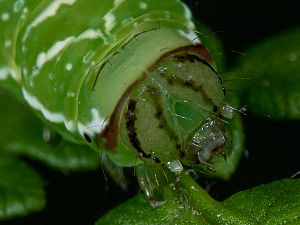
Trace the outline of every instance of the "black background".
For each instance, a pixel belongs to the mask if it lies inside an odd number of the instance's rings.
[[[40,172],[45,181],[47,200],[47,206],[44,211],[27,216],[0,223],[7,225],[52,225],[56,224],[63,225],[86,225],[93,224],[99,217],[110,209],[134,195],[139,191],[136,181],[132,180],[128,192],[121,191],[111,180],[106,181],[100,167],[98,171],[65,174],[58,171],[51,170],[39,163],[25,159]],[[237,191],[242,190],[277,179],[288,178],[300,170],[300,121],[275,122],[249,114],[243,117],[245,128],[247,157],[243,157],[237,171],[228,182],[200,180],[203,187],[210,185],[210,194],[219,201],[224,199]],[[256,42],[271,35],[300,25],[300,9],[297,5],[297,1],[264,1],[218,0],[200,1],[186,0],[197,19],[210,27],[222,41],[225,47],[228,65],[232,65],[238,55],[231,50],[243,52],[247,47]]]

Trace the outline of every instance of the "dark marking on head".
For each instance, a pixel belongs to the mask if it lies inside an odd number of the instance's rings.
[[[150,158],[151,156],[151,154],[145,152],[141,147],[140,141],[138,140],[135,126],[135,122],[137,118],[136,115],[135,111],[136,109],[136,101],[132,99],[129,99],[128,104],[128,110],[126,116],[126,127],[128,131],[128,136],[132,146],[137,150],[141,157],[146,158]]]
[[[188,88],[196,92],[199,92],[208,103],[214,106],[215,106],[214,102],[213,101],[209,96],[201,85],[197,85],[195,81],[191,79],[190,80],[186,80],[179,77],[176,77],[176,79],[173,79],[173,83],[180,86]],[[162,76],[162,77],[168,79],[164,76]]]
[[[92,136],[91,138],[90,134],[86,133],[84,133],[84,137],[87,142],[90,143],[92,142]]]
[[[188,88],[193,90],[193,91],[201,93],[201,94],[208,103],[214,105],[213,101],[206,92],[204,88],[200,85],[197,84],[194,80],[190,79],[188,80],[181,77],[174,76],[174,74],[168,74],[166,71],[162,70],[161,72],[160,70],[160,75],[167,81],[169,85],[176,85]],[[196,55],[188,53],[182,53],[174,56],[175,60],[181,63],[189,62],[192,63],[196,62],[200,62],[204,64],[210,68],[213,72],[217,74],[216,72],[209,63],[198,55]],[[224,88],[223,83],[219,76],[218,77],[222,86],[224,93]]]
[[[201,92],[202,87],[200,84],[198,87],[194,80],[184,80],[183,82],[183,86],[189,87],[190,88],[194,91],[197,92]]]
[[[156,163],[161,163],[161,160],[157,157],[153,157],[153,161]]]
[[[134,100],[130,99],[128,102],[128,113],[131,113],[133,117],[134,116],[135,116],[136,102]]]
[[[218,108],[215,104],[213,107],[213,112],[216,113],[218,112]]]
[[[222,85],[223,94],[226,95],[226,88]]]
[[[198,61],[203,61],[199,59],[200,58],[195,55],[187,54],[178,54],[180,55],[175,55],[175,57],[174,57],[176,61],[180,63],[185,63],[183,62],[189,61],[190,63],[194,63]]]
[[[175,57],[174,57],[177,62],[181,63],[190,62],[191,64],[196,62],[200,62],[204,64],[210,68],[214,73],[216,73],[215,69],[209,64],[206,58],[201,57],[198,55],[196,55],[188,53],[183,53],[181,54],[175,55]]]
[[[162,115],[162,111],[158,110],[157,111],[155,115],[156,118],[159,119],[160,119]]]
[[[211,64],[212,62],[212,57],[206,48],[201,44],[196,44],[198,45],[189,45],[181,47],[175,49],[171,49],[171,50],[165,53],[159,58],[149,67],[147,71],[153,71],[156,67],[158,65],[164,60],[170,57],[176,56],[179,55],[191,55],[192,57],[194,56],[196,57],[195,60],[200,61],[206,65],[215,73],[216,73],[215,69],[213,68]]]
[[[214,70],[211,66],[210,63],[212,63],[213,59],[212,56],[205,47],[201,44],[197,44],[195,45],[189,45],[174,49],[164,54],[154,65],[158,65],[160,61],[163,61],[164,59],[169,57],[172,56],[178,55],[178,53],[182,53],[184,54],[196,56],[199,59],[194,59],[196,60],[200,59],[200,60],[209,65],[210,68]],[[193,59],[191,58],[191,60],[195,60]]]
[[[126,91],[119,100],[118,103],[115,108],[112,115],[109,117],[110,119],[108,124],[104,129],[99,135],[100,136],[106,140],[105,145],[106,149],[114,149],[117,147],[119,134],[121,116],[122,116],[123,111],[127,104],[127,100],[134,89],[139,82],[139,80],[138,80],[132,84]]]
[[[174,140],[177,144],[178,140],[178,138],[176,134],[173,129],[169,126],[163,114],[164,110],[162,106],[160,93],[159,92],[155,87],[150,87],[148,88],[152,90],[152,92],[148,92],[151,98],[155,108],[156,109],[155,118],[159,121],[158,128],[163,129],[165,129],[169,136],[170,140]]]
[[[163,124],[159,124],[158,127],[158,128],[163,129],[164,127],[164,125]]]
[[[226,90],[222,79],[218,74],[218,78],[220,82],[220,84],[222,85],[222,89],[225,96],[226,94]]]

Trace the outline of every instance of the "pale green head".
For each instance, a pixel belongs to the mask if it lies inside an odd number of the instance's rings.
[[[187,164],[195,164],[202,160],[205,161],[209,158],[211,153],[225,144],[225,137],[223,134],[223,126],[221,121],[218,117],[222,104],[224,95],[222,83],[214,69],[209,63],[210,57],[202,45],[185,47],[169,53],[161,58],[158,63],[152,67],[140,82],[136,85],[128,98],[121,121],[120,138],[142,159],[149,162],[166,164],[175,160],[180,160]]]

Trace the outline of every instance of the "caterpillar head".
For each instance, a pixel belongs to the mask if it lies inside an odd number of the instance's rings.
[[[96,136],[96,145],[105,147],[110,158],[118,165],[132,166],[136,165],[137,157],[148,164],[154,164],[165,165],[174,172],[180,172],[183,168],[181,162],[189,166],[206,162],[215,154],[221,152],[226,140],[226,134],[221,114],[225,115],[222,111],[223,107],[224,89],[221,80],[214,69],[211,57],[203,45],[192,43],[179,33],[171,29],[164,29],[141,33],[137,38],[133,38],[109,59],[109,63],[105,63],[100,72],[99,78],[91,76],[91,83],[93,87],[92,97],[82,103],[87,102],[100,110],[103,114],[102,118],[108,118],[102,131]],[[175,43],[173,47],[168,48],[170,41]],[[159,38],[164,33],[165,38]],[[110,84],[114,82],[114,89]],[[100,104],[98,108],[94,106]]]
[[[174,172],[180,172],[182,168],[180,161],[188,165],[203,163],[210,159],[212,155],[222,148],[225,144],[226,139],[223,123],[218,117],[221,111],[224,94],[222,83],[210,63],[209,55],[202,45],[183,48],[170,53],[161,58],[160,61],[135,87],[128,98],[123,114],[121,122],[120,137],[128,146],[134,150],[141,159],[149,163],[164,164]]]

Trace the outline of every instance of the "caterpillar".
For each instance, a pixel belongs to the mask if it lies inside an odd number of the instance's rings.
[[[108,164],[118,167],[135,167],[139,182],[149,198],[154,200],[158,199],[159,185],[155,180],[159,174],[172,172],[178,180],[184,167],[191,167],[199,165],[211,165],[207,162],[216,155],[220,155],[232,145],[224,120],[232,118],[235,109],[224,103],[224,87],[217,73],[213,58],[197,34],[190,11],[185,4],[178,0],[159,1],[155,0],[92,0],[88,2],[83,0],[46,0],[42,1],[16,0],[1,0],[0,35],[0,85],[28,104],[43,121],[69,141],[80,144],[84,144],[95,150],[103,153],[103,157]]]

